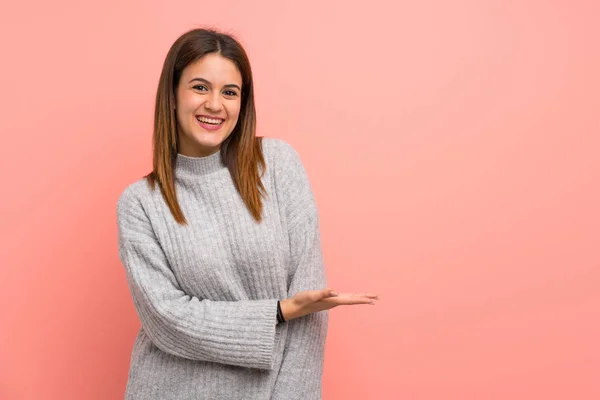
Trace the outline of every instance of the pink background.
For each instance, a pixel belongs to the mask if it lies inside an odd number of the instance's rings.
[[[122,399],[132,344],[139,325],[117,254],[115,204],[122,189],[150,169],[153,102],[163,58],[175,38],[192,27],[212,25],[238,34],[251,56],[257,88],[259,134],[287,139],[301,153],[312,182],[322,218],[323,244],[330,282],[338,291],[371,291],[381,294],[380,304],[332,310],[324,377],[324,399],[600,399],[600,184],[600,46],[599,3],[593,0],[515,1],[322,1],[119,1],[87,2],[73,1],[7,2],[0,12],[2,139],[0,160],[3,188],[1,200],[0,399]]]

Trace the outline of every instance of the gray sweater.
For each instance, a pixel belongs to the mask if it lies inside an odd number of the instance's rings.
[[[328,315],[326,311],[315,313],[277,325],[277,301],[292,296],[300,291],[321,289],[327,286],[321,250],[318,214],[308,178],[297,152],[287,143],[279,139],[263,138],[263,150],[267,167],[262,179],[269,197],[263,201],[263,222],[256,223],[235,188],[228,170],[221,162],[219,153],[197,159],[178,154],[175,171],[177,198],[188,223],[186,227],[176,223],[158,188],[153,192],[145,179],[132,183],[120,196],[117,207],[120,258],[125,269],[129,287],[141,325],[132,350],[125,399],[161,400],[182,399],[259,399],[304,400],[321,399],[321,386]]]

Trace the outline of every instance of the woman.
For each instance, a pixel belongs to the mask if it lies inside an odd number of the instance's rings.
[[[210,30],[195,29],[179,37],[169,51],[163,66],[156,98],[154,133],[153,171],[124,190],[118,202],[119,251],[135,306],[142,324],[133,349],[126,393],[126,399],[320,399],[324,349],[327,330],[327,310],[340,305],[374,303],[375,295],[337,294],[327,287],[321,251],[317,210],[305,171],[296,150],[282,140],[256,138],[256,122],[251,69],[245,51],[233,37]]]

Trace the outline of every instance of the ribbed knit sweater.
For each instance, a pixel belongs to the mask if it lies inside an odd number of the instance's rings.
[[[175,221],[158,188],[152,190],[146,180],[142,179],[128,186],[120,196],[117,207],[120,256],[141,327],[132,350],[125,398],[149,400],[202,399],[261,399],[302,400],[321,399],[321,387],[328,314],[324,311],[277,324],[277,302],[301,291],[322,289],[327,286],[321,249],[318,213],[306,172],[298,154],[291,145],[281,139],[263,138],[263,152],[267,166],[262,181],[269,196],[263,199],[263,219],[260,224],[255,221],[236,190],[228,169],[221,161],[220,152],[199,158],[177,155],[175,170],[176,195],[188,225],[180,225]]]

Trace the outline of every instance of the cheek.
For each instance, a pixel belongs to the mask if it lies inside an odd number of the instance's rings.
[[[182,111],[182,112],[186,112],[190,110],[196,109],[200,103],[200,99],[198,96],[194,96],[186,93],[182,95],[179,99],[178,104],[178,109]]]
[[[239,117],[240,110],[240,106],[239,104],[237,105],[232,105],[229,107],[228,108],[228,114],[230,118],[234,121],[236,121]]]

